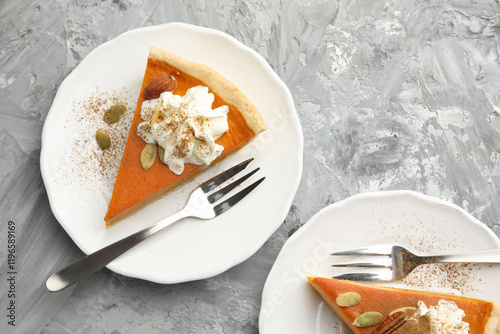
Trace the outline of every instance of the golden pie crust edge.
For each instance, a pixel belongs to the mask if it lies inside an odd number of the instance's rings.
[[[170,64],[185,73],[198,79],[210,88],[213,92],[219,96],[229,104],[233,105],[241,113],[250,129],[257,135],[266,129],[262,116],[259,111],[233,83],[228,80],[211,68],[205,65],[189,61],[181,57],[161,49],[155,47],[151,47],[149,55],[149,59],[162,61]]]
[[[485,329],[484,333],[489,334],[496,334],[500,333],[500,303],[496,302],[493,302],[493,305],[492,310],[490,314],[490,317],[485,327]]]

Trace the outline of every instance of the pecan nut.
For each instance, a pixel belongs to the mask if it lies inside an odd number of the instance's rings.
[[[383,321],[372,333],[373,334],[388,334],[394,331],[406,321],[405,319],[406,315],[404,311],[399,311],[394,313]]]

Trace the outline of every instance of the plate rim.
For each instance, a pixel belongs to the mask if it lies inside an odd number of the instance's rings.
[[[327,212],[345,206],[354,201],[362,199],[379,198],[398,196],[409,196],[426,202],[430,204],[435,204],[444,206],[457,211],[466,217],[470,222],[483,229],[491,238],[496,244],[496,248],[500,248],[500,238],[486,225],[473,216],[466,210],[455,204],[442,199],[411,190],[389,190],[385,191],[372,191],[356,194],[334,203],[328,205],[318,211],[303,225],[291,236],[286,240],[274,262],[272,267],[266,279],[261,296],[261,302],[259,316],[259,331],[264,334],[266,330],[264,327],[266,319],[264,307],[267,300],[266,296],[269,294],[270,284],[276,273],[290,244],[294,242],[301,234],[306,233],[309,228],[322,216]]]
[[[225,32],[216,29],[180,22],[171,22],[163,24],[137,28],[126,31],[99,45],[87,54],[73,70],[63,79],[58,88],[44,122],[41,138],[40,163],[41,176],[46,190],[50,209],[58,222],[77,246],[87,255],[91,252],[74,235],[67,224],[63,223],[60,211],[56,206],[54,185],[49,181],[48,161],[50,157],[47,146],[47,139],[49,135],[49,126],[56,114],[57,106],[64,97],[63,91],[69,83],[86,65],[89,61],[103,50],[116,44],[132,35],[178,28],[199,34],[207,34],[223,38],[226,42],[230,42],[231,46],[249,54],[267,74],[271,76],[282,92],[286,100],[287,107],[291,107],[290,118],[296,129],[297,150],[294,154],[296,158],[293,162],[297,171],[297,174],[287,198],[284,202],[284,209],[279,220],[267,233],[263,233],[259,241],[255,243],[254,247],[240,257],[226,263],[214,270],[200,274],[195,274],[174,279],[159,279],[117,268],[112,265],[107,267],[116,273],[135,278],[142,279],[161,284],[170,284],[186,282],[213,277],[243,262],[257,252],[270,237],[281,225],[289,211],[301,182],[303,171],[303,157],[304,137],[301,125],[290,90],[265,59],[256,51]]]

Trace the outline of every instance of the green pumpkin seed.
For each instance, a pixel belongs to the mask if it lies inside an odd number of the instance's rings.
[[[149,170],[153,165],[156,159],[157,151],[157,146],[158,145],[149,143],[143,149],[141,153],[140,159],[141,165],[145,170]]]
[[[152,126],[155,123],[159,116],[161,108],[163,102],[164,101],[160,100],[154,110],[150,119],[150,124],[148,125]]]
[[[354,320],[353,325],[354,325],[358,327],[368,327],[373,326],[378,324],[382,321],[383,317],[382,313],[376,312],[365,312],[360,315]]]
[[[160,160],[164,165],[165,163],[164,159],[165,153],[165,149],[160,145],[158,145],[158,156]]]
[[[347,292],[339,295],[336,299],[336,304],[342,307],[348,307],[356,305],[361,301],[361,296],[359,293],[355,292]]]
[[[119,104],[114,105],[109,109],[106,112],[104,116],[104,121],[109,124],[111,124],[115,123],[123,116],[126,111],[126,107],[127,105],[123,103],[119,103]]]
[[[405,319],[406,318],[412,317],[418,310],[416,307],[411,307],[402,307],[394,310],[389,313],[388,316],[390,316],[397,312],[403,311],[406,315]]]
[[[103,129],[101,128],[97,130],[95,135],[96,141],[99,146],[102,150],[106,150],[107,149],[111,146],[111,142],[110,137],[106,131]]]

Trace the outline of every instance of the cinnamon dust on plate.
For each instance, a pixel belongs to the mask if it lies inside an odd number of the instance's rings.
[[[396,284],[402,288],[430,291],[460,295],[466,295],[480,290],[482,287],[477,285],[480,280],[478,274],[482,267],[478,264],[462,263],[443,263],[439,264],[420,265],[416,268],[407,276]],[[421,254],[436,252],[442,254],[448,253],[459,245],[460,241],[451,242],[446,238],[440,234],[428,233],[421,233],[422,225],[418,224],[409,225],[403,221],[396,230],[400,229],[406,231],[394,237],[394,229],[384,229],[380,232],[385,239],[396,240],[403,244],[406,244]]]
[[[423,289],[432,291],[458,294],[460,295],[477,290],[476,284],[478,279],[475,271],[479,270],[480,268],[478,264],[465,263],[444,263],[440,264],[436,264],[422,265],[414,269],[413,272],[402,280],[402,284],[419,289]]]
[[[89,189],[100,189],[106,197],[110,197],[124,150],[129,130],[134,114],[136,103],[125,90],[119,91],[103,90],[98,87],[96,89],[86,94],[71,100],[67,113],[65,130],[66,146],[66,154],[62,168],[62,174],[67,176],[67,182],[80,187],[85,187]],[[110,107],[119,103],[127,103],[127,111],[117,123],[109,124],[104,121],[104,114]],[[107,150],[102,150],[97,144],[95,137],[96,130],[102,128],[110,135],[111,145]]]

